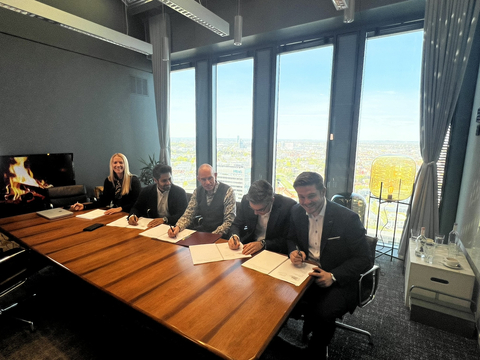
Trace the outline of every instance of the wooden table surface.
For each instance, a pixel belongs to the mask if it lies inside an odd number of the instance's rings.
[[[138,235],[142,230],[105,226],[91,232],[82,231],[85,227],[95,223],[107,224],[127,214],[120,213],[89,220],[72,217],[51,222],[33,213],[0,219],[0,227],[5,234],[52,260],[83,279],[150,317],[188,339],[226,359],[257,359],[275,335],[308,285],[307,280],[299,287],[241,266],[244,259],[231,260],[204,264],[194,266],[188,248]]]

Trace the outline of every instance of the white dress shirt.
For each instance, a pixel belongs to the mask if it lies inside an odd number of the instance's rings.
[[[327,204],[325,199],[324,204],[320,213],[316,216],[308,215],[309,221],[309,254],[308,258],[315,261],[319,263],[320,257],[321,241],[323,229],[324,218],[326,206]]]
[[[267,213],[263,215],[257,215],[257,222],[255,232],[255,240],[258,241],[264,240],[266,237],[266,232],[268,223],[272,208],[272,204],[270,207],[270,211]]]
[[[167,217],[170,215],[168,209],[168,200],[169,190],[162,192],[157,188],[157,210],[160,218],[161,217]]]

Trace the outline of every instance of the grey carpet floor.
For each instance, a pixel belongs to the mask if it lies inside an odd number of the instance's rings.
[[[34,319],[37,330],[33,333],[22,323],[0,316],[0,360],[61,359],[169,359],[173,350],[173,358],[186,359],[192,358],[210,360],[217,359],[214,355],[162,327],[156,323],[59,268],[49,265],[31,279],[29,286],[37,291],[37,296],[22,305],[17,311],[18,315]],[[476,340],[455,335],[409,320],[409,312],[404,305],[404,276],[402,272],[403,262],[382,255],[376,262],[381,265],[382,274],[376,300],[364,309],[357,309],[354,314],[345,316],[346,323],[366,329],[373,334],[374,346],[369,345],[365,336],[338,329],[329,349],[330,359],[446,359],[480,359]],[[301,341],[301,321],[290,319],[267,348],[262,356],[264,360],[301,358],[304,345]]]

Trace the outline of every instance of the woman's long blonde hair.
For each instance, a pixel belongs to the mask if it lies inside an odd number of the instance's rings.
[[[113,185],[115,177],[114,176],[113,165],[112,165],[114,157],[121,157],[124,163],[124,173],[122,187],[121,196],[125,195],[129,193],[131,185],[131,181],[132,175],[129,170],[129,165],[128,160],[124,154],[120,153],[116,153],[111,157],[109,165],[110,173],[108,177],[108,180],[112,182]]]

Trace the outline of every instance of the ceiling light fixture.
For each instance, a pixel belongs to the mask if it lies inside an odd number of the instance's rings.
[[[147,55],[153,54],[152,45],[148,43],[122,33],[97,24],[79,17],[44,4],[38,1],[30,0],[0,0],[0,7],[25,15],[47,21],[60,26],[110,43],[119,46]]]
[[[348,0],[348,8],[344,9],[344,23],[351,23],[354,21],[355,13],[355,0]]]
[[[238,0],[237,5],[237,14],[234,19],[234,45],[237,46],[241,46],[242,44],[242,37],[243,23],[243,19],[241,15],[240,14],[240,0]]]
[[[333,3],[337,11],[346,9],[347,7],[348,9],[348,3],[347,5],[346,0],[332,0]]]
[[[224,20],[212,12],[193,0],[157,0],[190,19],[212,31],[218,35],[224,37],[229,35],[229,23]]]

